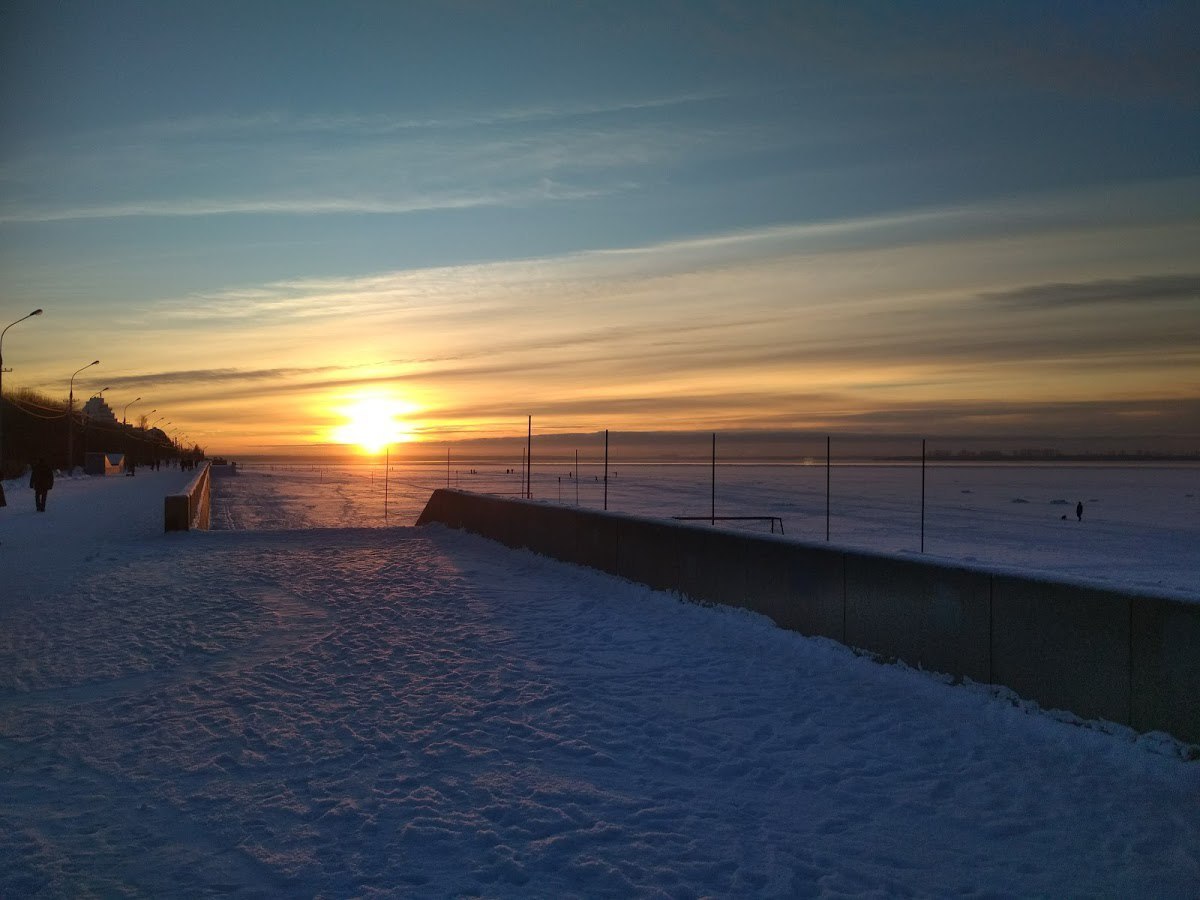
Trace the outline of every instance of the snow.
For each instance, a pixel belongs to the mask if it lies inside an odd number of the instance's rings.
[[[1171,739],[1047,714],[987,685],[952,686],[929,674],[868,661],[831,642],[797,636],[745,612],[693,605],[614,578],[436,527],[347,528],[375,491],[331,473],[279,471],[215,480],[214,520],[225,530],[162,534],[162,497],[184,486],[190,473],[140,471],[135,478],[59,479],[42,515],[20,482],[5,483],[9,504],[0,518],[0,896],[662,896],[1194,896],[1200,880],[1200,770]]]

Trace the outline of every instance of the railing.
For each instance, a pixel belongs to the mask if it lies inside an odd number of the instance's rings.
[[[202,461],[196,475],[182,493],[166,496],[164,506],[164,530],[168,532],[173,531],[185,531],[193,529],[209,529],[211,520],[211,467],[209,461]]]

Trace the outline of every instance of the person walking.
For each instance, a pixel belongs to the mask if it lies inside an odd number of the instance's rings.
[[[39,457],[33,465],[31,473],[30,486],[34,491],[36,510],[43,513],[46,509],[48,491],[54,486],[54,470],[44,457]]]
[[[1083,512],[1083,505],[1081,501],[1077,502],[1076,511],[1077,518],[1081,523]]]

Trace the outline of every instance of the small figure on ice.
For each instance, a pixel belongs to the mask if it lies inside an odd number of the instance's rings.
[[[1083,506],[1082,501],[1078,501],[1076,508],[1076,513],[1078,521],[1082,521],[1083,510]]]

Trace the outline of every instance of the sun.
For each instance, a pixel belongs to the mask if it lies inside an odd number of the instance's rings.
[[[358,398],[337,411],[348,421],[333,429],[331,436],[334,442],[357,446],[370,455],[377,454],[392,444],[410,441],[412,437],[410,429],[398,418],[412,411],[412,406],[387,397],[372,396]]]

